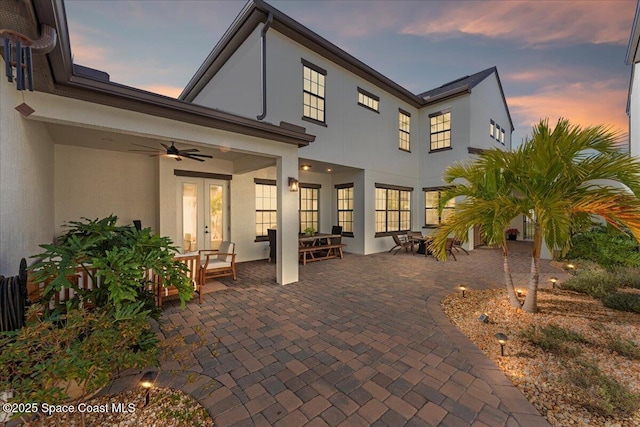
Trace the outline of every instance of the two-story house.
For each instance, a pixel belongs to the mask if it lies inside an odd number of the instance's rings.
[[[626,64],[631,65],[631,75],[626,110],[629,117],[629,148],[631,155],[636,156],[640,155],[640,60],[640,52],[639,48],[640,36],[640,3],[637,5],[626,55]]]
[[[442,174],[447,165],[491,147],[510,149],[513,126],[496,67],[493,67],[455,80],[420,94],[412,93],[322,37],[261,0],[253,0],[248,3],[209,55],[182,93],[180,99],[196,104],[225,110],[272,123],[289,122],[316,136],[316,142],[299,149],[299,179],[302,187],[299,196],[299,231],[309,227],[328,232],[335,223],[342,226],[349,252],[367,254],[386,250],[393,246],[390,233],[431,228],[440,222],[437,207]],[[263,239],[267,229],[275,226],[276,212],[265,215],[263,196],[273,184],[273,172],[267,169],[264,174],[272,180],[256,180],[256,241]],[[269,205],[274,208],[276,201],[270,200]]]

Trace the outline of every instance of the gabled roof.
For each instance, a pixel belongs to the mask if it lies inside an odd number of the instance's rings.
[[[245,6],[193,76],[179,97],[181,100],[192,102],[195,98],[260,23],[266,23],[271,16],[271,27],[291,39],[378,87],[406,102],[416,108],[424,107],[454,96],[470,93],[472,88],[490,75],[495,73],[512,129],[514,128],[496,67],[492,67],[475,74],[460,79],[419,95],[413,93],[380,73],[282,12],[262,0],[249,0]]]
[[[634,19],[631,31],[629,43],[627,48],[626,59],[626,64],[632,64],[636,62],[640,61],[640,57],[638,55],[638,47],[640,39],[640,1],[636,8]]]

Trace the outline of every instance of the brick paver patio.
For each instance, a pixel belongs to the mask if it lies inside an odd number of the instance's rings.
[[[193,301],[182,311],[177,303],[169,303],[164,310],[165,321],[173,321],[188,343],[196,339],[194,327],[204,328],[209,347],[195,352],[187,361],[165,365],[157,382],[181,388],[198,399],[209,411],[219,426],[417,426],[432,425],[455,426],[546,426],[547,422],[491,361],[451,325],[439,306],[440,299],[463,283],[472,289],[503,286],[502,263],[499,250],[481,249],[457,256],[458,261],[439,262],[432,258],[400,252],[396,256],[386,253],[364,256],[348,254],[343,258],[300,266],[300,283],[284,286],[275,285],[275,266],[264,261],[244,263],[238,266],[238,281],[224,281],[230,289],[205,295],[202,305]],[[517,279],[525,280],[529,267],[529,243],[512,242],[512,269]],[[541,284],[549,276],[558,274],[543,260]],[[219,337],[217,359],[208,354]],[[128,380],[123,379],[112,386],[112,392]]]

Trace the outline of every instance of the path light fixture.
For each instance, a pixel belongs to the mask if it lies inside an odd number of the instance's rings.
[[[462,297],[465,298],[465,294],[466,288],[464,285],[460,285],[459,288],[462,293]]]
[[[489,323],[489,317],[486,313],[482,313],[479,317],[478,319],[481,323],[485,323],[485,324]]]
[[[149,405],[149,396],[150,390],[154,385],[155,381],[157,377],[157,372],[152,371],[148,371],[140,378],[140,386],[146,390],[145,397],[145,407]]]
[[[517,289],[516,292],[518,298],[522,298],[523,293],[521,289]]]
[[[565,265],[565,268],[568,270],[572,271],[576,269],[576,267],[573,263],[569,263]]]
[[[496,333],[495,336],[497,339],[501,347],[501,356],[504,356],[504,347],[505,345],[508,340],[508,338],[505,334],[501,333]]]
[[[552,291],[555,290],[557,282],[558,282],[558,278],[556,277],[552,277],[548,280],[551,282]]]

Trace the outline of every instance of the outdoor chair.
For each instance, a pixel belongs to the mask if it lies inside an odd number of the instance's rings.
[[[174,256],[174,260],[181,262],[188,266],[188,271],[185,272],[190,279],[190,280],[195,292],[199,293],[200,256],[198,252],[191,252]],[[168,298],[178,296],[178,289],[172,285],[164,286],[161,283],[158,287],[157,296],[157,302],[158,306],[162,307],[163,301]],[[201,295],[200,297],[200,303],[201,301]]]
[[[454,246],[454,239],[452,238],[447,238],[445,246],[446,253],[447,255],[451,255],[456,262],[457,260],[455,256],[452,251],[452,250]]]
[[[235,260],[235,244],[227,241],[223,241],[218,250],[199,250],[200,258],[204,257],[204,261],[201,261],[199,283],[199,290],[200,302],[202,302],[202,291],[207,279],[232,276],[235,281],[237,278]]]
[[[469,255],[468,251],[464,249],[464,248],[462,245],[462,241],[454,238],[453,243],[453,249],[454,249],[458,252],[463,251],[468,255]]]
[[[331,234],[337,235],[341,235],[342,233],[343,227],[341,226],[332,226]],[[331,240],[330,244],[341,244],[341,237],[335,237],[330,239]]]
[[[393,252],[393,255],[396,255],[400,249],[404,248],[406,253],[410,247],[413,255],[413,249],[414,243],[413,241],[406,238],[402,238],[397,234],[392,234],[392,237],[394,241],[395,245],[388,251],[391,252],[395,249],[395,252]]]

